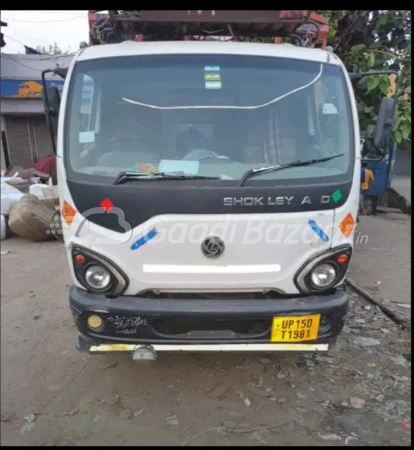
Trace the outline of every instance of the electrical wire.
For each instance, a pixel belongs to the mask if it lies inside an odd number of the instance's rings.
[[[47,41],[39,37],[32,34],[29,35],[29,39],[32,39],[41,41],[48,45],[50,44],[50,41]],[[19,34],[24,33],[22,34],[26,35],[28,34],[24,31],[19,30]],[[10,39],[14,40],[16,39],[12,38]],[[16,42],[18,42],[17,40]]]
[[[73,56],[78,52],[76,52],[64,55],[53,55],[41,53],[39,53],[39,56],[46,56],[43,58],[25,58],[26,61],[41,61],[48,60],[66,57]],[[27,45],[7,35],[3,35],[6,37],[25,47],[29,47]],[[3,53],[2,52],[2,56],[8,55]]]
[[[26,65],[15,59],[5,54],[2,54],[1,57],[3,58],[9,59],[13,61],[17,64],[35,71],[42,72],[42,70]]]
[[[321,64],[319,72],[313,80],[306,84],[286,93],[267,102],[259,105],[242,106],[220,105],[207,105],[173,106],[166,106],[166,107],[149,104],[144,103],[125,98],[122,98],[123,101],[130,103],[135,104],[139,106],[160,110],[177,110],[200,109],[221,109],[244,110],[255,110],[269,106],[281,100],[314,84],[319,80],[322,75],[323,69],[323,64]]]
[[[40,72],[43,72],[44,69],[39,69],[32,66],[27,65],[14,58],[9,56],[10,55],[4,54],[2,52],[1,56],[3,59],[3,57],[12,61],[21,66],[29,69],[32,70]],[[44,61],[46,59],[40,59],[40,61]],[[54,59],[52,58],[47,58],[50,59]]]
[[[48,14],[61,14],[59,15],[68,14],[76,14],[78,15],[84,11],[82,10],[75,10],[77,11],[71,10],[60,11],[56,10],[5,10],[6,13],[10,11],[11,12],[35,13]]]
[[[23,44],[23,43],[19,41],[14,38],[13,38],[10,36],[4,34],[5,38],[6,36],[7,38],[12,40],[16,42],[17,43],[21,44],[21,45],[25,46],[25,44]]]

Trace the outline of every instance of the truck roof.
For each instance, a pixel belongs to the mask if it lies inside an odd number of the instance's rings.
[[[290,44],[266,44],[252,43],[209,41],[174,41],[140,42],[126,41],[119,44],[114,44],[90,46],[80,51],[76,58],[79,61],[114,57],[127,56],[171,54],[219,54],[238,55],[261,56],[289,58],[319,62],[323,63],[340,64],[338,58],[332,58],[330,53],[324,50],[294,46]]]

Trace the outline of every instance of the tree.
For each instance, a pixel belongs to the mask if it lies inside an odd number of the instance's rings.
[[[64,51],[60,48],[56,42],[53,45],[49,43],[48,47],[42,46],[38,46],[36,47],[36,51],[42,54],[53,55],[59,56],[63,56],[71,54],[70,50],[66,50]]]
[[[404,144],[409,142],[411,138],[411,10],[320,10],[315,12],[324,16],[329,19],[329,30],[328,43],[344,63],[348,71],[358,73],[372,70],[391,69],[396,70],[399,74],[399,88],[397,98],[397,110],[393,130],[393,140],[398,144]],[[358,84],[354,86],[360,121],[361,130],[366,131],[366,138],[369,142],[373,132],[381,99],[388,92],[392,83],[388,75],[363,77]],[[249,40],[255,42],[267,42],[266,38],[258,38]]]
[[[411,135],[411,11],[407,10],[325,10],[317,12],[328,18],[330,28],[328,44],[332,46],[335,52],[343,61],[348,71],[353,72],[364,72],[372,70],[391,69],[398,71],[399,75],[399,89],[397,97],[397,111],[393,129],[393,140],[398,144],[409,142]],[[360,119],[361,129],[367,132],[368,140],[372,136],[379,106],[382,97],[388,93],[393,81],[386,75],[363,77],[355,87],[355,91]]]

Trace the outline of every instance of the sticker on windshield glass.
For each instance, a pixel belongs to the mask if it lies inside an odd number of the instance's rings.
[[[204,74],[205,88],[208,89],[220,89],[222,88],[221,79],[220,67],[218,66],[205,66],[204,69],[205,73]]]
[[[327,242],[329,241],[329,238],[322,229],[318,226],[314,220],[308,220],[308,223],[314,232],[319,236],[322,241]]]
[[[92,131],[82,131],[84,132],[79,132],[79,142],[80,144],[93,143],[95,142],[95,133]]]
[[[143,246],[144,245],[150,240],[154,238],[158,233],[157,229],[156,228],[152,228],[147,234],[136,241],[130,248],[132,250],[136,250]]]
[[[330,103],[326,103],[322,105],[322,113],[325,115],[334,115],[338,114],[338,111],[335,105]]]
[[[211,81],[221,81],[221,74],[219,73],[205,73],[204,78],[206,82]]]
[[[205,84],[205,88],[208,89],[220,89],[222,88],[222,84],[221,81],[206,81]]]
[[[204,69],[206,72],[218,72],[220,71],[220,67],[218,66],[212,65],[210,66],[205,66]]]

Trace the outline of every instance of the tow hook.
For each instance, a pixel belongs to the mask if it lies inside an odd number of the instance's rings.
[[[133,360],[136,361],[143,361],[141,360],[153,361],[155,360],[157,356],[155,351],[153,347],[151,346],[143,346],[134,350],[133,355]]]

